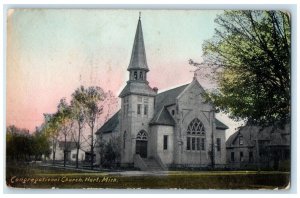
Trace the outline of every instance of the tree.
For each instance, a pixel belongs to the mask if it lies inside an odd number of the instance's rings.
[[[219,110],[229,114],[233,119],[243,119],[247,121],[247,124],[255,124],[264,126],[278,124],[282,126],[290,120],[290,75],[291,41],[291,26],[289,13],[278,11],[246,11],[225,11],[222,15],[218,15],[214,22],[219,26],[215,31],[214,37],[203,44],[203,56],[204,60],[203,64],[198,64],[190,61],[191,64],[200,68],[204,65],[208,65],[217,78],[218,88],[217,92],[213,92],[208,95],[209,97]]]
[[[42,155],[46,156],[50,154],[50,147],[49,143],[48,138],[45,134],[42,133],[37,131],[32,134],[26,129],[21,129],[15,126],[8,126],[7,128],[6,139],[6,152],[8,160],[15,161],[29,161],[33,159],[36,160],[41,160]]]
[[[108,121],[111,117],[118,109],[118,98],[109,90],[110,91],[106,92],[106,97],[102,104],[103,104],[103,110],[102,117],[98,120],[101,121],[97,123],[97,128],[101,128],[101,126]],[[104,141],[103,143],[102,135],[100,132],[96,137],[95,145],[95,149],[98,155],[99,155],[100,161],[99,159],[100,164],[98,165],[102,165],[101,164],[102,159],[104,159],[104,147],[106,143]]]
[[[78,129],[77,133],[73,133],[72,135],[72,139],[73,139],[76,145],[76,168],[80,167],[79,166],[79,150],[81,146],[81,142],[82,130],[86,121],[85,117],[86,109],[84,103],[85,105],[85,88],[82,86],[75,90],[75,91],[72,95],[71,105],[71,109],[72,117],[75,121],[77,123]]]
[[[96,121],[103,112],[103,104],[100,103],[104,101],[106,97],[106,96],[105,92],[99,87],[95,87],[91,86],[93,87],[88,87],[85,91],[85,101],[86,113],[86,117],[87,123],[90,128],[90,139],[91,137],[90,143],[91,151],[90,149],[91,159],[91,169],[93,169],[94,157],[94,150],[95,146],[94,135],[94,129],[96,122]]]
[[[119,141],[120,143],[120,137],[116,138],[113,138],[111,139],[107,142],[103,143],[103,165],[106,166],[110,166],[110,167],[115,164],[115,163],[120,156],[120,146]]]
[[[71,114],[71,108],[66,101],[66,99],[64,98],[62,98],[59,103],[57,107],[58,111],[57,110],[57,114],[60,120],[60,124],[61,126],[60,131],[60,135],[62,136],[64,143],[64,167],[66,166],[67,156],[67,155],[69,151],[69,146],[70,146],[67,141],[69,134],[70,136],[71,131],[73,128],[73,122]]]
[[[42,156],[48,157],[49,156],[51,152],[50,148],[50,144],[47,135],[38,131],[35,131],[34,135],[33,133],[33,149],[34,159],[37,160],[42,160]]]
[[[88,143],[90,147],[90,154],[91,156],[90,161],[91,165],[91,169],[93,169],[94,157],[94,150],[96,142],[94,136],[94,131],[96,123],[96,122],[100,116],[103,112],[103,102],[106,98],[106,94],[100,87],[96,87],[92,86],[87,88],[85,88],[82,86],[74,92],[76,93],[73,98],[77,105],[77,108],[80,107],[83,118],[90,129],[90,134],[88,139],[86,139],[83,134],[83,138],[85,138]]]
[[[15,161],[29,161],[31,156],[33,152],[32,145],[32,138],[29,132],[29,130],[25,129],[21,129],[13,125],[12,126],[8,126],[6,130],[6,150],[7,158],[10,160]]]
[[[44,117],[45,123],[42,130],[45,135],[49,138],[50,138],[52,150],[52,163],[54,164],[55,162],[57,145],[59,140],[60,122],[60,120],[57,114],[44,114]]]

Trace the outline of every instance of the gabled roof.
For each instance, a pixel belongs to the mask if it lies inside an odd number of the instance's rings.
[[[128,70],[135,69],[142,69],[148,71],[149,71],[146,59],[146,55],[144,43],[142,28],[141,22],[140,18],[139,18],[135,36],[132,52],[130,62],[128,68]]]
[[[150,122],[150,125],[164,125],[173,126],[175,125],[175,121],[174,120],[167,109],[165,107],[161,109],[161,111],[156,114]]]
[[[120,110],[116,113],[106,122],[105,121],[104,125],[94,134],[107,133],[114,131],[117,127],[119,123],[119,118]]]
[[[164,106],[169,106],[167,105],[175,104],[176,102],[176,100],[177,96],[190,84],[186,84],[163,92],[159,93],[155,98],[155,111],[156,113],[161,110]]]
[[[275,128],[272,126],[266,127],[262,129],[262,127],[256,126],[246,126],[242,127],[236,132],[230,136],[226,142],[226,147],[231,147],[234,141],[240,136],[242,136],[244,141],[244,146],[255,146],[255,141],[258,140],[262,141],[266,141],[270,143],[270,145],[284,145],[289,144],[288,140],[282,138],[281,134],[289,134],[289,129],[287,124],[285,130],[280,130],[282,129]]]
[[[246,127],[241,127],[238,131],[231,135],[226,142],[226,147],[228,147],[232,146],[234,141],[240,136],[242,136],[244,141],[244,142],[243,146],[247,146],[251,147],[255,145],[253,144],[256,142],[252,141],[256,139],[256,136],[259,129],[258,127],[252,126],[244,126]]]
[[[215,117],[215,122],[217,130],[218,129],[224,130],[228,129],[228,126],[223,123],[216,118]]]
[[[165,107],[176,103],[176,99],[186,88],[189,84],[185,84],[185,85],[180,86],[166,91],[158,94],[155,98],[155,110],[154,117],[151,121],[150,124],[159,124],[175,126],[175,122],[169,112]],[[217,119],[215,119],[216,127],[218,129],[224,130],[228,129],[228,126],[227,126],[223,123]]]

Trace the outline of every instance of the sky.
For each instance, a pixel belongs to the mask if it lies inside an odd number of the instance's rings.
[[[7,126],[13,124],[19,127],[33,130],[43,122],[43,113],[54,113],[60,99],[65,97],[69,100],[75,89],[81,85],[88,86],[100,86],[106,91],[110,90],[117,96],[124,87],[128,78],[127,69],[130,59],[139,13],[141,11],[141,16],[147,60],[150,71],[147,76],[151,87],[157,87],[161,91],[191,82],[193,77],[193,69],[188,63],[189,58],[201,62],[203,40],[209,39],[213,36],[215,25],[214,20],[217,14],[221,15],[222,11],[207,10],[203,11],[165,10],[127,10],[67,9],[15,9],[8,12],[7,23],[7,53],[6,78],[7,82],[6,105]],[[217,115],[218,118],[230,127],[228,134],[234,132],[238,124],[230,120],[224,115]],[[211,87],[207,80],[199,78],[200,82],[205,89]]]

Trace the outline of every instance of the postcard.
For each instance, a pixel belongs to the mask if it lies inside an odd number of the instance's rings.
[[[6,184],[9,188],[36,189],[182,189],[289,189],[291,182],[291,13],[284,10],[190,10],[78,9],[14,8],[7,11],[6,86]]]

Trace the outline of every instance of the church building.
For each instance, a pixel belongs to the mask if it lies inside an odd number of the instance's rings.
[[[205,101],[203,97],[204,90],[195,77],[190,83],[159,93],[157,88],[152,88],[147,80],[147,75],[150,71],[147,62],[143,36],[141,19],[139,18],[136,31],[130,62],[127,70],[129,75],[129,79],[126,85],[119,95],[121,102],[121,109],[114,115],[96,132],[97,138],[101,138],[101,141],[108,141],[113,138],[119,140],[120,155],[119,164],[124,167],[136,167],[142,170],[154,170],[158,169],[165,170],[170,167],[216,167],[225,165],[226,161],[225,132],[228,127],[217,119],[215,117],[215,111],[213,105]]]

